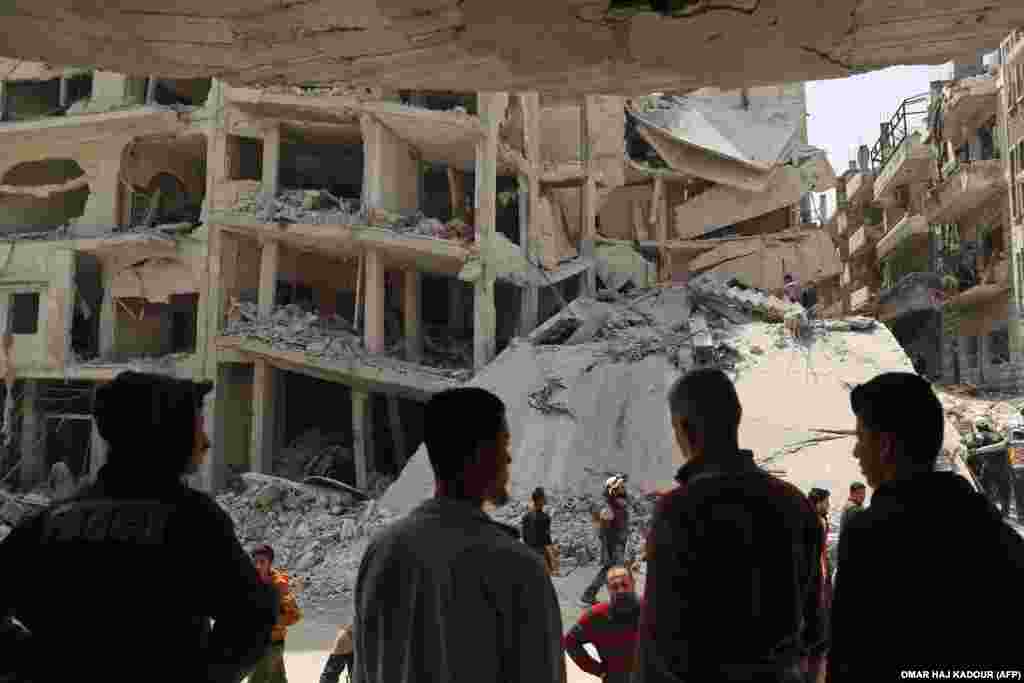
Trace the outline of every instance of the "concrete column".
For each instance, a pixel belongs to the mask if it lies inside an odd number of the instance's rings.
[[[90,457],[89,476],[93,482],[100,470],[107,460],[107,442],[101,437],[94,420],[92,424],[90,447]]]
[[[404,272],[403,293],[403,311],[406,360],[418,363],[422,360],[423,341],[421,323],[421,277],[418,271],[411,269]]]
[[[384,271],[379,252],[370,248],[365,255],[365,273],[364,318],[365,322],[364,333],[364,346],[371,353],[380,353],[384,351],[385,341],[385,292]]]
[[[208,493],[212,493],[222,486],[224,481],[224,468],[223,450],[217,447],[223,433],[218,408],[222,397],[221,378],[217,376],[214,389],[206,398],[204,402],[203,411],[205,430],[211,445],[195,476],[195,487]]]
[[[371,408],[370,393],[352,388],[351,395],[352,413],[353,451],[356,473],[356,486],[364,490],[368,487],[369,474],[373,469],[373,463],[371,437],[368,427],[371,423]]]
[[[254,363],[254,372],[252,428],[250,459],[250,471],[260,473],[267,473],[271,472],[275,431],[274,420],[276,415],[275,400],[276,379],[275,378],[276,370],[264,360],[256,359]]]
[[[273,124],[265,130],[263,138],[262,177],[262,191],[275,196],[279,191],[279,177],[281,142],[281,128],[279,124]]]
[[[462,335],[465,331],[465,301],[463,295],[463,282],[455,278],[448,279],[448,315],[449,327],[454,335]]]
[[[120,185],[119,174],[121,166],[121,153],[125,145],[112,142],[106,158],[96,163],[89,184],[89,196],[82,216],[75,227],[75,235],[79,237],[90,237],[104,234],[120,225]]]
[[[5,121],[7,116],[7,105],[6,82],[0,78],[0,122]]]
[[[590,97],[584,97],[581,104],[581,137],[582,155],[586,176],[581,192],[581,232],[580,253],[581,257],[592,261],[595,255],[596,219],[596,183],[591,166],[592,146],[592,137],[589,124],[592,101]],[[584,296],[596,296],[596,270],[592,267],[587,269],[582,276],[582,292]]]
[[[47,309],[46,322],[47,356],[49,364],[62,369],[67,363],[71,344],[71,331],[76,294],[75,279],[76,263],[75,252],[68,248],[53,249],[51,271],[53,280],[45,296]]]
[[[261,317],[269,316],[273,310],[275,304],[280,252],[280,242],[269,240],[262,243],[261,254],[260,275],[258,297],[258,309]]]
[[[419,165],[409,145],[369,114],[363,114],[361,119],[364,147],[363,201],[366,206],[401,212],[415,211],[419,205]]]
[[[535,222],[539,214],[540,197],[541,141],[540,114],[540,103],[539,92],[521,93],[519,99],[523,114],[524,148],[530,172],[528,176],[518,177],[519,193],[519,211],[520,219],[519,230],[520,246],[528,262],[540,261],[534,255],[533,245],[536,240],[536,231]],[[539,303],[539,288],[531,284],[522,289],[519,336],[525,337],[537,326]]]
[[[159,79],[154,75],[150,75],[147,81],[147,86],[145,96],[145,105],[152,105],[156,103],[156,87]]]
[[[59,106],[63,108],[68,106],[69,92],[69,88],[68,77],[62,76],[59,83]]]
[[[104,271],[103,276],[103,296],[100,310],[99,331],[99,352],[101,358],[111,358],[116,351],[116,331],[117,327],[116,320],[116,302],[111,293],[111,287],[113,279],[113,275]]]
[[[499,129],[508,103],[508,93],[487,92],[478,94],[479,110],[486,137],[476,145],[476,184],[475,203],[476,240],[481,260],[481,274],[474,286],[474,368],[479,369],[491,361],[495,355],[496,315],[494,292],[495,280],[493,253],[496,228],[496,196],[497,150]]]
[[[19,474],[21,485],[25,487],[31,487],[45,480],[47,476],[45,457],[45,447],[41,442],[40,417],[37,411],[38,387],[38,380],[23,380],[23,394],[21,404],[22,421],[21,432],[21,465]]]

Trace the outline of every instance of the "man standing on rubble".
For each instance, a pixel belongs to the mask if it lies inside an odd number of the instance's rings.
[[[608,570],[606,586],[610,597],[609,602],[596,604],[585,610],[577,622],[563,638],[563,647],[580,669],[587,673],[600,678],[606,683],[628,683],[635,668],[635,658],[640,610],[640,601],[635,591],[633,575],[625,566],[617,565]],[[595,660],[583,646],[589,643],[597,649],[600,660]]]
[[[594,515],[594,523],[598,530],[601,552],[601,566],[592,582],[579,599],[585,607],[597,603],[597,593],[605,584],[608,571],[613,565],[626,565],[625,554],[629,531],[629,510],[624,476],[616,475],[606,479],[604,490],[604,506]]]
[[[942,446],[945,423],[942,405],[927,382],[912,372],[884,373],[851,391],[851,407],[856,420],[857,438],[853,454],[873,491],[871,506],[847,522],[840,539],[840,564],[834,596],[828,678],[833,683],[896,680],[908,669],[948,670],[1021,668],[1019,632],[991,619],[993,605],[967,590],[951,589],[948,577],[981,576],[987,584],[1000,588],[1000,609],[1011,615],[1024,614],[1024,594],[1014,588],[1024,574],[1024,540],[1004,522],[993,506],[958,473],[934,470]]]
[[[543,558],[549,575],[557,573],[557,550],[554,546],[550,531],[551,527],[551,517],[544,511],[545,499],[545,490],[541,487],[536,487],[531,496],[531,509],[522,517],[521,525],[523,541]]]
[[[106,464],[99,470],[96,482],[20,525],[0,545],[0,562],[5,574],[0,590],[0,617],[13,616],[31,632],[30,670],[17,680],[58,681],[83,680],[130,682],[152,678],[181,681],[239,681],[250,672],[266,649],[276,614],[274,595],[258,579],[255,568],[237,539],[231,519],[212,498],[183,484],[183,475],[197,471],[211,445],[203,429],[202,402],[213,385],[128,371],[96,389],[93,411],[97,429],[109,446]],[[0,669],[9,663],[0,653]],[[199,574],[190,564],[200,563]]]
[[[742,410],[734,385],[724,373],[716,369],[698,369],[677,380],[669,393],[669,407],[683,465],[675,475],[679,485],[658,501],[647,546],[648,566],[641,622],[637,682],[648,683],[688,681],[796,683],[817,678],[826,646],[821,600],[822,531],[818,517],[810,502],[796,487],[763,471],[754,461],[752,451],[739,449],[738,432]]]
[[[556,593],[540,556],[520,541],[517,529],[492,520],[481,508],[486,501],[501,506],[509,501],[510,436],[505,406],[497,396],[481,388],[457,388],[435,394],[425,408],[425,442],[435,478],[435,495],[373,538],[360,564],[355,590],[355,683],[448,683],[452,681],[503,681],[511,683],[558,683],[565,680],[565,664],[561,646],[561,614]]]

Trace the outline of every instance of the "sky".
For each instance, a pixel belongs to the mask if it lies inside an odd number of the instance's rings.
[[[808,136],[810,144],[824,149],[837,175],[842,174],[849,166],[849,160],[856,157],[856,148],[862,144],[872,146],[880,136],[879,124],[889,119],[904,99],[928,92],[931,81],[950,78],[951,64],[931,66],[899,66],[846,78],[810,82],[806,84],[808,115]],[[834,191],[828,193],[830,214],[834,209]]]

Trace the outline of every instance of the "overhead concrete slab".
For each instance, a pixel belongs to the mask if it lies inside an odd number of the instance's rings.
[[[475,0],[460,3],[416,0],[318,0],[286,4],[273,0],[232,0],[213,4],[200,0],[182,0],[170,6],[151,0],[122,0],[116,3],[38,0],[11,4],[3,14],[4,53],[9,57],[53,64],[87,64],[121,73],[158,74],[171,78],[218,76],[233,84],[311,84],[344,81],[379,87],[477,91],[644,94],[660,90],[685,91],[707,85],[731,87],[832,78],[897,64],[937,64],[996,45],[1012,28],[1024,24],[1024,5],[1014,2],[923,0],[809,2],[797,0],[680,3],[679,17],[667,18],[641,6],[626,16],[611,16],[606,0],[527,0],[513,3]]]

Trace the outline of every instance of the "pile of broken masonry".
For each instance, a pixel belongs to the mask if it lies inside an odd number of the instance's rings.
[[[235,211],[254,214],[262,221],[272,223],[299,223],[319,225],[358,225],[385,228],[401,234],[460,241],[471,245],[475,238],[475,228],[458,217],[445,222],[425,216],[422,212],[403,213],[361,206],[359,201],[337,197],[325,190],[285,189],[274,196],[257,191],[242,194],[234,207]]]

